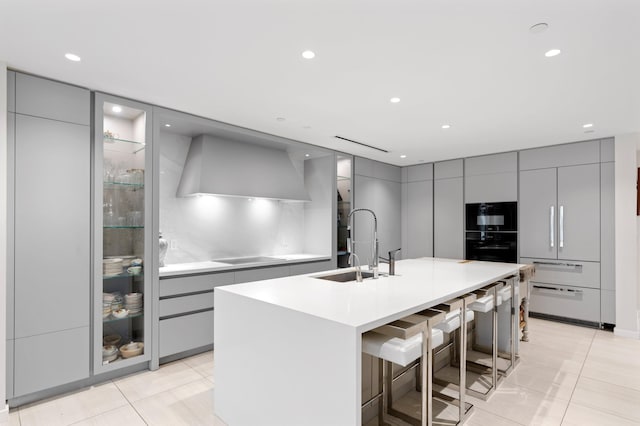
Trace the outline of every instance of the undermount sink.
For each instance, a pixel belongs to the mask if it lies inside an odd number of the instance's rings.
[[[316,276],[316,278],[333,281],[336,282],[340,282],[344,283],[345,282],[356,281],[356,271],[349,271],[345,272],[323,276]],[[362,271],[362,278],[369,278],[373,277],[373,271]]]
[[[253,257],[244,257],[234,258],[220,259],[216,259],[215,262],[225,263],[233,265],[246,264],[252,263],[271,262],[279,260],[278,258],[262,256],[257,256]]]

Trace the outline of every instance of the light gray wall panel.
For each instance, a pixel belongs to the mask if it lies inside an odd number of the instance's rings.
[[[500,173],[478,175],[470,176],[465,174],[465,203],[495,202],[517,201],[518,197],[517,187],[518,177],[517,172]]]
[[[598,163],[600,160],[600,140],[558,145],[520,151],[520,170],[525,170],[585,164]]]
[[[11,71],[7,71],[7,107],[9,112],[15,112],[15,80],[16,76],[15,72]]]
[[[438,179],[434,181],[434,256],[437,257],[459,259],[464,259],[464,228],[463,177],[448,179]]]
[[[213,310],[195,314],[187,315],[164,320],[161,320],[159,326],[159,356],[162,357],[213,344],[214,330],[214,316]]]
[[[409,211],[408,182],[401,183],[401,247],[403,250],[397,254],[397,259],[404,259],[409,258],[406,251],[410,237],[408,223]],[[403,170],[407,170],[406,166]]]
[[[611,162],[615,161],[615,142],[614,138],[608,138],[600,141],[601,145],[600,148],[600,162]]]
[[[14,392],[14,339],[7,339],[6,342],[6,398],[9,399],[13,398]]]
[[[615,290],[615,175],[615,163],[601,163],[601,181],[600,204],[601,208],[600,251],[601,277],[601,288],[608,290]]]
[[[601,292],[601,323],[614,324],[616,323],[615,308],[615,291],[606,290],[602,289]]]
[[[434,179],[443,179],[448,178],[463,177],[463,164],[464,164],[462,159],[453,160],[445,161],[434,163]]]
[[[15,337],[23,337],[89,325],[90,241],[90,141],[89,127],[21,115],[17,115],[16,122],[15,266]],[[46,312],[46,320],[41,316]]]
[[[411,182],[429,180],[433,180],[433,164],[429,163],[425,164],[411,166],[404,168],[407,172],[407,182]]]
[[[239,283],[263,280],[278,278],[289,276],[290,272],[289,266],[276,266],[274,267],[270,267],[241,270],[235,272],[235,282]]]
[[[375,170],[374,161],[372,160],[360,157],[354,157],[354,174],[371,177],[375,177]]]
[[[89,327],[83,327],[23,338],[15,339],[15,396],[20,396],[83,379],[89,377]],[[44,322],[41,314],[39,320]]]
[[[401,170],[401,182],[404,183],[408,182],[408,171],[409,167],[402,167]]]
[[[407,200],[408,204],[407,213],[407,239],[404,244],[403,249],[403,258],[415,258],[429,256],[433,256],[433,181],[427,180],[407,183]]]
[[[464,164],[465,172],[465,176],[489,174],[508,172],[518,172],[517,156],[517,152],[507,152],[509,153],[504,153],[488,155],[476,157],[466,158]]]
[[[7,138],[7,179],[8,183],[7,188],[7,216],[7,246],[8,248],[6,256],[7,267],[6,280],[6,327],[7,339],[14,339],[14,312],[15,290],[14,250],[15,242],[15,229],[14,225],[15,217],[15,210],[10,206],[15,206],[15,164],[13,160],[15,155],[15,113],[8,113],[7,120],[7,127],[8,131]]]
[[[33,76],[16,73],[16,112],[18,113],[84,125],[90,125],[90,94],[88,90]]]
[[[380,162],[374,162],[374,177],[380,179],[387,180],[395,182],[401,182],[402,178],[401,167]]]

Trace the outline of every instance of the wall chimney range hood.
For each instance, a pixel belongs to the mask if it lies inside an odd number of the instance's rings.
[[[177,197],[184,197],[204,194],[299,201],[311,201],[304,184],[304,179],[295,168],[286,151],[269,147],[219,138],[214,136],[203,134],[193,138],[189,150],[177,192]]]

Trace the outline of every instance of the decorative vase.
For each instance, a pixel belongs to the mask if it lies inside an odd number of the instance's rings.
[[[165,266],[164,261],[167,252],[168,246],[168,242],[167,240],[163,238],[162,234],[160,231],[159,238],[159,266],[161,267]]]

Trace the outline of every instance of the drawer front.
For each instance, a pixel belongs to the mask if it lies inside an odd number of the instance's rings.
[[[160,279],[159,284],[159,293],[161,297],[212,290],[217,286],[234,284],[234,272],[225,272],[221,273],[209,274]]]
[[[289,266],[278,266],[276,267],[270,267],[241,270],[235,272],[235,282],[240,283],[279,278],[289,276],[290,269]]]
[[[312,273],[317,272],[334,269],[336,268],[333,261],[325,261],[321,262],[317,262],[298,264],[292,264],[290,267],[290,276]]]
[[[159,317],[163,317],[201,310],[213,308],[214,298],[214,293],[212,292],[196,294],[181,297],[177,297],[166,299],[161,299],[159,302]]]
[[[600,322],[600,290],[596,289],[582,288],[563,286],[554,286],[547,284],[531,282],[530,312],[533,312],[564,317],[573,319],[596,322]]]
[[[541,259],[521,258],[521,263],[533,263],[535,266],[535,274],[532,280],[539,283],[557,284],[600,289],[600,262],[570,261]]]
[[[213,311],[208,311],[195,314],[189,315],[159,321],[159,356],[162,357],[213,344],[213,332],[214,318]]]

